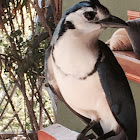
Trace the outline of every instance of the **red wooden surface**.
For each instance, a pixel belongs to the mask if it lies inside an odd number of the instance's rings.
[[[57,140],[45,132],[40,130],[38,133],[38,140]]]
[[[40,130],[38,133],[38,139],[41,140],[76,140],[78,135],[79,135],[79,133],[71,130],[57,123],[54,124]]]
[[[129,10],[127,11],[128,19],[130,20],[137,19],[135,18],[140,18],[140,12],[136,11],[133,11]]]
[[[131,51],[114,51],[114,55],[115,55],[118,61],[122,67],[126,74],[127,78],[135,82],[140,83],[140,60],[136,58],[135,54]]]

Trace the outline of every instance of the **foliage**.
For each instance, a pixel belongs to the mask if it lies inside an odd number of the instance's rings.
[[[50,100],[47,93],[43,90],[44,76],[44,65],[45,51],[49,44],[55,27],[58,21],[61,16],[61,8],[62,2],[61,0],[51,1],[52,15],[46,23],[45,17],[46,12],[44,8],[41,8],[40,8],[37,0],[32,1],[30,0],[5,0],[7,1],[0,0],[0,29],[1,27],[0,44],[0,80],[1,82],[0,89],[3,93],[0,97],[4,97],[3,103],[0,99],[0,104],[3,104],[0,108],[0,125],[0,129],[7,130],[13,129],[20,130],[23,132],[27,139],[30,139],[25,130],[32,130],[34,134],[34,138],[32,139],[37,139],[37,132],[42,125],[45,126],[52,123],[54,119],[53,113]],[[36,13],[40,20],[39,24],[33,22],[36,17]],[[8,122],[10,122],[5,129],[3,128]],[[42,7],[46,1],[42,0]],[[47,23],[51,23],[51,27]],[[42,115],[44,117],[42,120]],[[13,121],[9,121],[13,119]]]

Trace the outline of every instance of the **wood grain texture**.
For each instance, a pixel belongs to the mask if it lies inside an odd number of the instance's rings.
[[[80,134],[67,128],[61,125],[56,123],[56,124],[51,125],[38,131],[38,140],[76,140],[78,135]]]
[[[127,78],[135,82],[140,83],[140,61],[136,56],[134,53],[135,52],[129,51],[114,51],[114,55],[115,55],[118,61],[122,67],[126,74]]]
[[[140,18],[140,12],[136,11],[133,11],[129,10],[127,11],[128,19],[130,20],[137,19],[135,18]]]

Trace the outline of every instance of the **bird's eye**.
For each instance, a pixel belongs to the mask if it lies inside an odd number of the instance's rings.
[[[90,12],[85,12],[84,15],[87,20],[93,20],[95,16],[97,13],[92,11],[88,11]]]

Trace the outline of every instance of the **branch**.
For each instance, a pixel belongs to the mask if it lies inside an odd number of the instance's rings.
[[[20,9],[21,15],[22,26],[23,34],[25,33],[25,25],[24,18],[23,9],[21,5]]]
[[[46,20],[42,12],[41,11],[41,10],[38,4],[38,0],[34,0],[36,4],[35,4],[30,0],[29,1],[35,9],[40,20],[45,29],[45,30],[49,32],[50,40],[52,39],[52,32],[49,26],[47,25]]]
[[[0,77],[1,83],[5,92],[9,102],[11,106],[14,113],[15,113],[15,117],[16,117],[23,132],[27,139],[30,140],[29,136],[27,135],[26,131],[23,126],[17,113],[14,106],[12,101],[5,86],[2,76],[0,74]]]
[[[8,100],[3,110],[0,115],[0,120],[1,120],[4,113],[8,105],[9,101]],[[16,85],[14,85],[13,89],[10,95],[10,99],[11,99],[15,91],[16,87]]]
[[[49,114],[47,110],[46,110],[44,105],[42,101],[42,97],[41,97],[39,89],[38,89],[36,85],[36,89],[38,93],[38,97],[39,97],[38,99],[35,93],[35,96],[37,100],[40,104],[41,106],[44,110],[51,124],[53,124],[53,123]]]
[[[14,78],[15,82],[16,81],[18,82],[16,82],[18,87],[22,93],[24,98],[26,102],[26,106],[29,114],[31,124],[33,132],[34,132],[34,139],[36,140],[37,138],[37,134],[36,136],[38,129],[39,131],[39,127],[37,123],[34,111],[31,109],[30,100],[29,102],[28,98],[26,94],[25,87],[24,83],[25,84],[21,73],[20,77],[19,75],[19,79],[16,79],[15,75],[13,74],[11,70],[9,70],[10,75]],[[17,81],[20,81],[20,85],[19,82]],[[36,130],[35,128],[36,126]]]
[[[48,32],[45,32],[40,35],[38,37],[37,35],[33,42],[32,46],[35,47],[37,47],[39,44],[40,43],[44,40],[49,37],[49,36]]]
[[[12,122],[16,116],[21,110],[23,108],[20,108],[16,113],[15,112],[12,118],[12,119],[9,120],[9,121],[4,127],[1,131],[5,131]]]
[[[24,74],[25,73],[21,72],[20,73],[18,76],[21,86],[21,88],[20,89],[26,102],[26,106],[29,114],[30,120],[32,127],[33,131],[35,131],[34,134],[34,139],[36,140],[37,138],[37,133],[39,130],[40,129],[38,124],[37,121],[34,111],[31,107],[31,105],[26,93],[25,82],[24,78]],[[24,65],[21,64],[17,64],[22,66]]]
[[[31,24],[33,36],[33,39],[35,35],[34,22],[33,22],[31,10],[30,3],[28,1],[28,6],[30,17]]]

